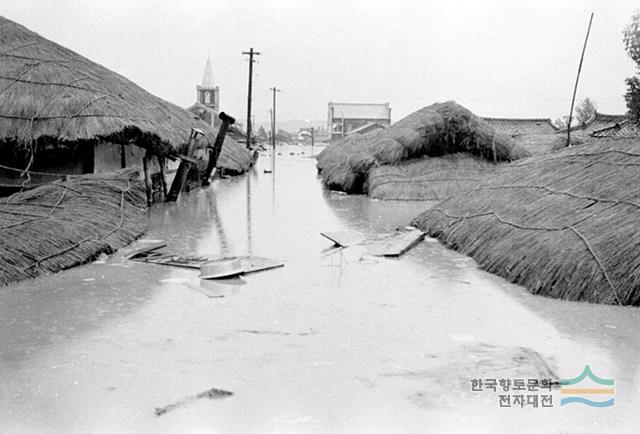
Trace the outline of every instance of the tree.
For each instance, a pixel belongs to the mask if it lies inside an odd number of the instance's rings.
[[[269,136],[263,126],[260,126],[257,133],[257,140],[260,141],[267,141]]]
[[[590,119],[595,115],[596,111],[596,103],[588,97],[583,100],[583,101],[579,103],[575,110],[576,120],[582,124],[586,123]]]
[[[631,19],[631,23],[623,30],[623,40],[627,54],[636,64],[636,71],[640,73],[640,11],[633,14]],[[640,125],[640,79],[636,74],[634,76],[626,79],[627,89],[625,96],[626,104],[630,115],[636,124]]]
[[[562,130],[568,127],[568,116],[563,116],[558,118],[554,121],[554,125],[559,129]]]

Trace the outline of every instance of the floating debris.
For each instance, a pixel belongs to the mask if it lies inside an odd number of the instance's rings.
[[[214,259],[201,256],[184,256],[168,253],[156,252],[165,245],[159,244],[156,246],[146,247],[136,251],[128,256],[127,259],[134,261],[185,268],[200,269],[203,264],[212,264],[218,261],[238,260],[242,269],[239,274],[248,274],[271,269],[283,267],[283,262],[267,258],[250,256],[243,256],[219,258]]]
[[[201,274],[199,277],[202,279],[209,279],[228,278],[238,276],[244,273],[243,264],[239,258],[224,258],[224,259],[209,261],[201,264],[200,267]]]
[[[333,242],[335,246],[340,247],[347,247],[358,244],[362,244],[365,240],[364,236],[351,232],[344,231],[342,232],[326,232],[319,234]]]
[[[233,395],[233,393],[228,391],[213,388],[204,392],[188,397],[184,398],[180,400],[175,403],[162,407],[156,407],[155,412],[156,416],[160,416],[168,412],[177,408],[193,402],[194,401],[205,398],[210,399],[220,399],[229,397]]]
[[[334,246],[344,248],[356,246],[361,246],[365,248],[364,254],[372,256],[377,256],[396,257],[404,254],[424,239],[425,234],[421,230],[411,227],[407,227],[396,232],[371,239],[367,239],[363,236],[359,234],[351,232],[325,232],[320,234],[334,243]]]
[[[402,255],[422,241],[425,235],[423,232],[417,229],[412,229],[408,230],[403,230],[375,242],[370,246],[368,248],[368,253],[374,256],[378,256],[397,257]]]

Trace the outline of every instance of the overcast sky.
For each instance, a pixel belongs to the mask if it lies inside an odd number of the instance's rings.
[[[262,53],[254,69],[254,113],[258,122],[268,119],[271,102],[270,86],[284,89],[278,96],[278,119],[326,119],[327,102],[390,102],[393,122],[432,102],[454,99],[481,116],[510,117],[557,117],[567,114],[590,11],[596,12],[578,91],[578,99],[588,96],[597,102],[599,112],[624,113],[624,79],[634,74],[634,65],[624,51],[621,32],[639,3],[629,0],[587,1],[461,1],[295,0],[261,1],[237,0],[104,0],[3,0],[0,14],[123,75],[154,94],[184,107],[195,102],[195,85],[201,82],[207,55],[211,58],[215,82],[221,88],[221,108],[239,118],[246,117],[248,62],[240,53],[252,47]]]

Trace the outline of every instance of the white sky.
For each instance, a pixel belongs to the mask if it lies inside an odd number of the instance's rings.
[[[239,118],[246,118],[248,62],[241,52],[253,47],[262,54],[254,68],[254,113],[258,122],[267,121],[271,104],[270,86],[284,89],[278,96],[278,119],[326,119],[327,102],[390,102],[393,122],[432,102],[454,99],[481,116],[512,117],[557,117],[567,114],[590,11],[596,12],[578,91],[578,100],[588,96],[597,102],[599,112],[624,113],[624,79],[634,74],[634,65],[623,50],[622,30],[639,4],[629,0],[589,1],[457,1],[301,0],[261,1],[239,0],[55,0],[3,0],[0,14],[123,75],[154,94],[185,107],[195,102],[195,85],[201,82],[207,55],[211,57],[215,83],[221,87],[221,108]]]

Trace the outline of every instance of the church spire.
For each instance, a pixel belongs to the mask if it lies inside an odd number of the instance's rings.
[[[205,68],[204,73],[202,84],[203,89],[204,88],[212,88],[214,87],[214,83],[212,70],[210,60],[208,56]]]

